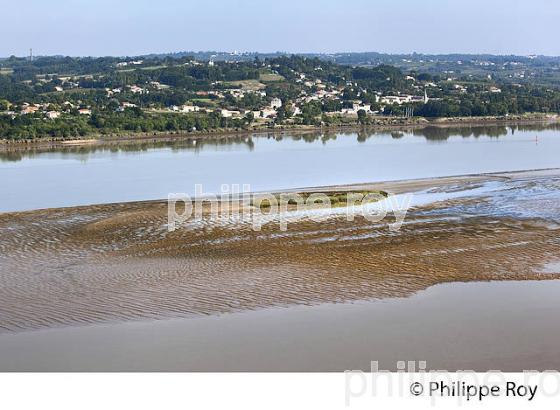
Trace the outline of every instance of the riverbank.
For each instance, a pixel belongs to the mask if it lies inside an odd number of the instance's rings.
[[[303,135],[321,132],[325,133],[370,131],[374,132],[408,130],[430,126],[447,127],[509,125],[546,125],[560,123],[560,116],[553,114],[530,114],[504,117],[465,117],[426,119],[422,118],[399,118],[391,117],[375,118],[371,124],[361,125],[355,123],[343,124],[332,126],[307,126],[303,125],[264,127],[258,127],[250,129],[221,129],[210,131],[179,132],[173,133],[162,132],[144,133],[127,133],[115,135],[93,135],[86,137],[65,140],[44,138],[32,140],[0,140],[0,152],[16,152],[20,150],[58,148],[70,146],[114,146],[146,142],[153,142],[190,141],[195,143],[199,140],[220,140],[247,137],[257,134],[281,135],[287,133],[294,135]]]

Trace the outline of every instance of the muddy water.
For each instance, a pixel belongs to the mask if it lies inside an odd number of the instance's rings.
[[[273,222],[254,232],[250,225],[236,222],[207,220],[190,223],[174,232],[167,232],[167,204],[159,202],[104,205],[0,215],[0,328],[3,333],[92,324],[199,316],[286,306],[405,297],[439,283],[499,280],[557,279],[560,256],[559,222],[560,176],[552,174],[518,174],[459,179],[452,183],[431,181],[432,188],[417,193],[423,199],[408,214],[400,232],[389,231],[387,222],[373,223],[359,216],[353,223],[336,216],[319,223],[306,219],[292,223],[284,233]]]
[[[62,328],[0,335],[0,370],[7,371],[341,371],[351,369],[370,370],[370,361],[378,361],[381,370],[396,370],[398,361],[426,361],[427,369],[444,370],[511,371],[560,369],[560,328],[555,326],[560,308],[560,280],[546,281],[455,283],[435,286],[405,299],[393,298],[375,301],[265,309],[240,313],[190,318]]]
[[[560,167],[560,132],[556,126],[533,126],[445,128],[429,127],[422,129],[387,132],[301,135],[256,135],[252,137],[130,145],[115,147],[71,147],[48,150],[33,150],[0,153],[0,211],[15,211],[69,206],[167,198],[169,193],[178,192],[194,193],[196,184],[202,184],[204,192],[219,192],[223,184],[249,184],[254,192],[331,185],[494,172]]]

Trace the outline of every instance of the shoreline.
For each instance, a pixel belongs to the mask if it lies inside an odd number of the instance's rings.
[[[213,131],[195,132],[182,132],[170,133],[164,132],[142,133],[128,133],[121,135],[96,135],[74,139],[56,139],[42,138],[34,140],[20,140],[14,141],[0,138],[0,152],[16,152],[22,150],[42,148],[55,148],[89,146],[114,146],[144,142],[165,142],[199,140],[219,140],[252,136],[257,135],[281,135],[287,133],[301,135],[322,132],[353,132],[410,130],[428,127],[453,128],[462,126],[475,127],[479,126],[542,125],[560,124],[560,115],[539,114],[537,115],[523,115],[508,117],[465,117],[428,119],[422,118],[415,118],[411,120],[402,118],[384,118],[378,123],[362,125],[356,124],[344,124],[333,126],[290,126],[260,127],[252,129],[222,129]]]
[[[551,176],[560,175],[560,168],[541,168],[537,169],[525,169],[514,171],[503,171],[456,175],[450,175],[441,177],[419,178],[413,178],[372,182],[364,182],[323,186],[298,187],[276,191],[261,191],[249,192],[248,194],[257,196],[265,194],[277,195],[291,193],[300,193],[304,192],[332,194],[338,191],[345,192],[350,192],[358,190],[383,191],[391,195],[416,192],[432,188],[440,188],[452,184],[482,183],[494,180],[502,180],[522,176],[522,177]],[[164,205],[168,204],[168,199],[162,198],[158,199],[148,199],[136,201],[110,202],[81,205],[74,205],[51,208],[41,208],[18,211],[0,211],[0,216],[5,217],[10,215],[17,216],[30,214],[38,212],[54,212],[58,210],[71,211],[86,211],[90,209],[136,207],[144,205]]]
[[[501,171],[485,173],[477,173],[413,179],[390,180],[374,182],[365,182],[324,186],[317,186],[299,187],[276,191],[259,191],[251,192],[247,194],[258,196],[264,194],[276,195],[290,193],[324,193],[328,195],[337,192],[350,192],[359,190],[382,191],[392,195],[406,193],[413,193],[432,188],[439,188],[453,184],[480,183],[487,182],[491,180],[500,180],[521,177],[551,176],[560,175],[560,168],[542,168],[510,171]],[[169,202],[167,198],[132,201],[99,203],[49,208],[41,208],[17,211],[0,211],[0,216],[5,217],[11,215],[17,216],[41,212],[54,212],[58,210],[71,211],[86,211],[90,209],[138,207],[144,205],[165,205]]]

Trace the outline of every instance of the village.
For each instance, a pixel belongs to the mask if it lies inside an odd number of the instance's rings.
[[[161,113],[201,113],[217,111],[224,118],[245,118],[249,116],[254,120],[275,120],[281,108],[285,117],[296,117],[302,114],[303,105],[314,102],[337,108],[325,111],[327,116],[357,117],[361,110],[367,115],[383,115],[385,107],[397,105],[426,104],[429,100],[427,87],[438,87],[433,83],[427,83],[424,87],[412,86],[418,91],[418,95],[396,93],[392,96],[376,90],[359,89],[356,99],[348,100],[343,97],[345,89],[359,88],[357,83],[349,82],[341,86],[327,83],[317,78],[309,78],[303,73],[295,73],[295,81],[300,87],[300,93],[293,101],[284,101],[279,97],[267,95],[266,84],[256,82],[241,82],[234,88],[224,88],[225,82],[216,81],[211,84],[212,89],[194,92],[194,100],[178,105],[163,106],[152,104],[141,106],[134,97],[171,90],[172,86],[156,81],[150,81],[145,84],[135,84],[103,89],[112,109],[116,112],[123,112],[127,109],[139,107],[146,112]],[[80,99],[71,101],[67,100],[61,103],[45,102],[25,102],[18,104],[10,104],[1,114],[14,116],[18,115],[39,114],[48,119],[56,119],[65,114],[91,115],[96,107]],[[93,80],[94,76],[73,77],[69,76],[60,76],[56,75],[42,76],[38,80],[44,84],[50,81],[55,83],[53,92],[63,94],[80,90],[80,80]],[[255,97],[262,102],[258,108],[250,110],[237,107],[235,103],[248,96]],[[115,64],[116,69],[143,65],[143,60],[121,61]],[[193,65],[215,66],[211,59],[207,63],[195,61],[187,63]],[[413,77],[407,75],[406,79],[412,83],[416,81]],[[367,102],[359,98],[363,94],[368,94]],[[463,92],[467,92],[465,87],[456,85]],[[212,101],[211,105],[199,101]],[[272,71],[273,75],[281,77]]]
[[[384,108],[388,106],[420,103],[425,104],[429,101],[427,87],[438,87],[433,83],[428,83],[423,89],[419,86],[413,87],[418,90],[418,95],[404,94],[387,95],[379,91],[362,89],[357,92],[357,98],[350,101],[343,99],[344,90],[348,88],[358,87],[358,83],[348,82],[343,86],[335,86],[318,79],[309,79],[304,73],[294,73],[297,77],[295,82],[301,86],[301,93],[292,101],[284,101],[277,97],[267,95],[266,86],[261,83],[252,83],[248,87],[243,82],[235,88],[221,88],[224,82],[213,82],[211,87],[220,89],[194,92],[197,98],[184,104],[161,107],[150,106],[141,108],[149,112],[189,113],[206,112],[217,110],[223,118],[243,118],[249,116],[256,120],[275,120],[281,107],[289,117],[301,116],[303,106],[311,102],[326,103],[340,103],[340,109],[326,111],[325,114],[334,116],[357,117],[360,110],[369,115],[380,115],[384,113]],[[63,114],[91,115],[95,108],[84,101],[65,101],[61,104],[49,102],[24,102],[19,105],[13,104],[2,113],[10,116],[33,114],[41,114],[48,119],[57,119]],[[172,87],[154,80],[144,84],[136,84],[104,89],[107,98],[119,104],[113,106],[114,112],[123,112],[129,108],[137,108],[139,105],[126,96],[136,96],[167,90]],[[80,89],[80,78],[54,75],[44,76],[38,81],[44,83],[56,78],[55,93],[63,93]],[[263,104],[256,110],[246,110],[235,106],[235,102],[247,96],[256,96]],[[117,69],[126,67],[143,65],[143,60],[121,61],[115,65]],[[188,64],[214,66],[211,60],[205,63],[195,61]],[[197,100],[213,100],[213,107],[206,104],[197,104]],[[358,97],[366,93],[374,97],[364,101]],[[406,76],[407,80],[415,83],[414,77]],[[456,85],[463,92],[467,92],[465,87]],[[86,76],[82,79],[93,79],[93,76]]]
[[[247,62],[233,61],[196,60],[190,57],[173,58],[89,59],[68,59],[61,61],[55,57],[42,57],[35,61],[19,59],[6,60],[0,80],[7,91],[0,95],[0,132],[9,138],[24,139],[46,136],[66,138],[98,133],[201,131],[212,129],[253,129],[281,126],[312,126],[374,123],[379,118],[391,121],[396,118],[431,117],[505,116],[528,112],[554,112],[558,99],[555,91],[534,92],[531,86],[518,83],[507,84],[498,81],[490,74],[478,77],[445,70],[436,75],[412,70],[405,72],[396,67],[382,64],[372,67],[342,65],[315,58],[293,55]],[[40,70],[33,65],[40,61]]]

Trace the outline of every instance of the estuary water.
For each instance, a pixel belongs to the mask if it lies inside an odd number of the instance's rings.
[[[249,136],[215,139],[203,139],[116,146],[89,146],[10,152],[0,152],[0,212],[167,198],[169,193],[186,193],[192,196],[198,183],[204,193],[221,193],[223,185],[248,185],[252,192],[344,184],[436,177],[470,174],[560,167],[560,127],[556,126],[491,126],[440,128],[434,126],[415,130],[386,132],[311,134],[257,134]]]
[[[409,298],[339,304],[265,309],[257,311],[193,318],[75,327],[0,335],[0,370],[8,371],[341,371],[352,369],[370,371],[373,361],[378,362],[379,369],[396,371],[398,361],[426,362],[426,370],[524,371],[560,369],[560,354],[557,348],[560,338],[559,327],[550,325],[560,308],[560,281],[524,281],[520,282],[490,282],[445,284],[432,287]]]

